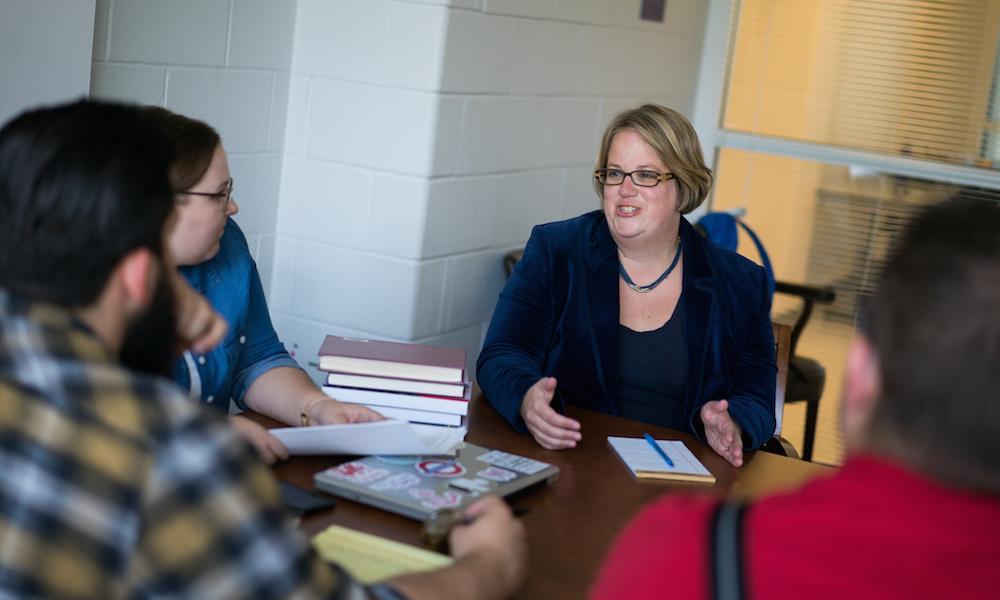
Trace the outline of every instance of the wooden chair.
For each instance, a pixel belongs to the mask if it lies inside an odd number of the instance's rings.
[[[817,360],[797,354],[798,341],[812,313],[815,304],[830,304],[837,298],[833,288],[802,285],[776,280],[776,294],[784,294],[798,297],[803,302],[791,329],[788,376],[786,382],[785,403],[805,402],[806,406],[806,413],[802,452],[802,460],[811,461],[813,452],[819,409],[819,404],[825,385],[825,369]]]
[[[772,326],[775,342],[777,373],[775,395],[775,411],[776,427],[774,436],[763,445],[761,449],[773,453],[794,458],[799,458],[798,454],[790,443],[781,436],[785,398],[791,349],[792,326],[786,323],[772,322]]]
[[[807,405],[802,457],[809,462],[812,457],[820,401],[825,385],[825,369],[819,361],[796,353],[798,342],[816,303],[831,304],[837,296],[832,287],[799,284],[775,279],[774,293],[797,297],[802,302],[792,325],[788,372],[785,387],[784,404],[803,402]],[[704,236],[735,252],[741,229],[752,240],[760,259],[760,263],[770,272],[770,261],[761,241],[740,218],[747,214],[744,208],[717,212],[711,212],[703,216],[694,226]]]
[[[510,277],[517,262],[523,257],[524,249],[520,249],[514,250],[504,255],[503,260],[505,271],[508,278]]]

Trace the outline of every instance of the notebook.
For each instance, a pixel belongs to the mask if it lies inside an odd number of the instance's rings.
[[[338,564],[362,584],[370,584],[408,573],[432,570],[450,565],[454,562],[451,557],[370,534],[336,525],[332,525],[312,539],[312,545],[323,559]]]
[[[553,481],[558,477],[559,469],[551,464],[516,455],[471,444],[464,444],[455,457],[429,456],[371,456],[348,462],[314,474],[315,487],[331,494],[420,520],[425,520],[436,511],[447,508],[460,509],[483,495],[490,494],[503,497],[535,485]]]
[[[669,466],[650,444],[643,438],[609,437],[608,442],[635,477],[708,483],[713,483],[717,480],[681,441],[655,440],[661,449],[667,454],[674,463],[673,467]]]

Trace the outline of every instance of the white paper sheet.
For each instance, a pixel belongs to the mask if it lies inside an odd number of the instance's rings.
[[[269,430],[282,441],[292,455],[307,454],[391,455],[396,454],[416,455],[425,454],[441,455],[454,453],[456,448],[464,439],[467,432],[467,427],[449,427],[414,424],[404,421],[387,420],[370,423],[280,428]]]

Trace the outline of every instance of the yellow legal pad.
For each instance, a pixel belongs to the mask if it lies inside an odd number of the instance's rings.
[[[315,536],[312,540],[312,545],[323,559],[337,563],[360,582],[367,584],[408,573],[426,571],[450,565],[454,561],[451,557],[355,530],[334,525]]]

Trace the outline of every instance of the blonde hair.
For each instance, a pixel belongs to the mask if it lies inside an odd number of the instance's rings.
[[[595,169],[605,168],[611,143],[615,135],[624,130],[633,130],[649,145],[674,176],[678,190],[679,212],[685,214],[694,210],[705,200],[712,183],[712,171],[705,165],[697,134],[688,120],[675,110],[654,104],[647,104],[622,112],[613,118],[604,133],[597,159]],[[594,187],[599,197],[603,199],[603,185],[595,177]]]

